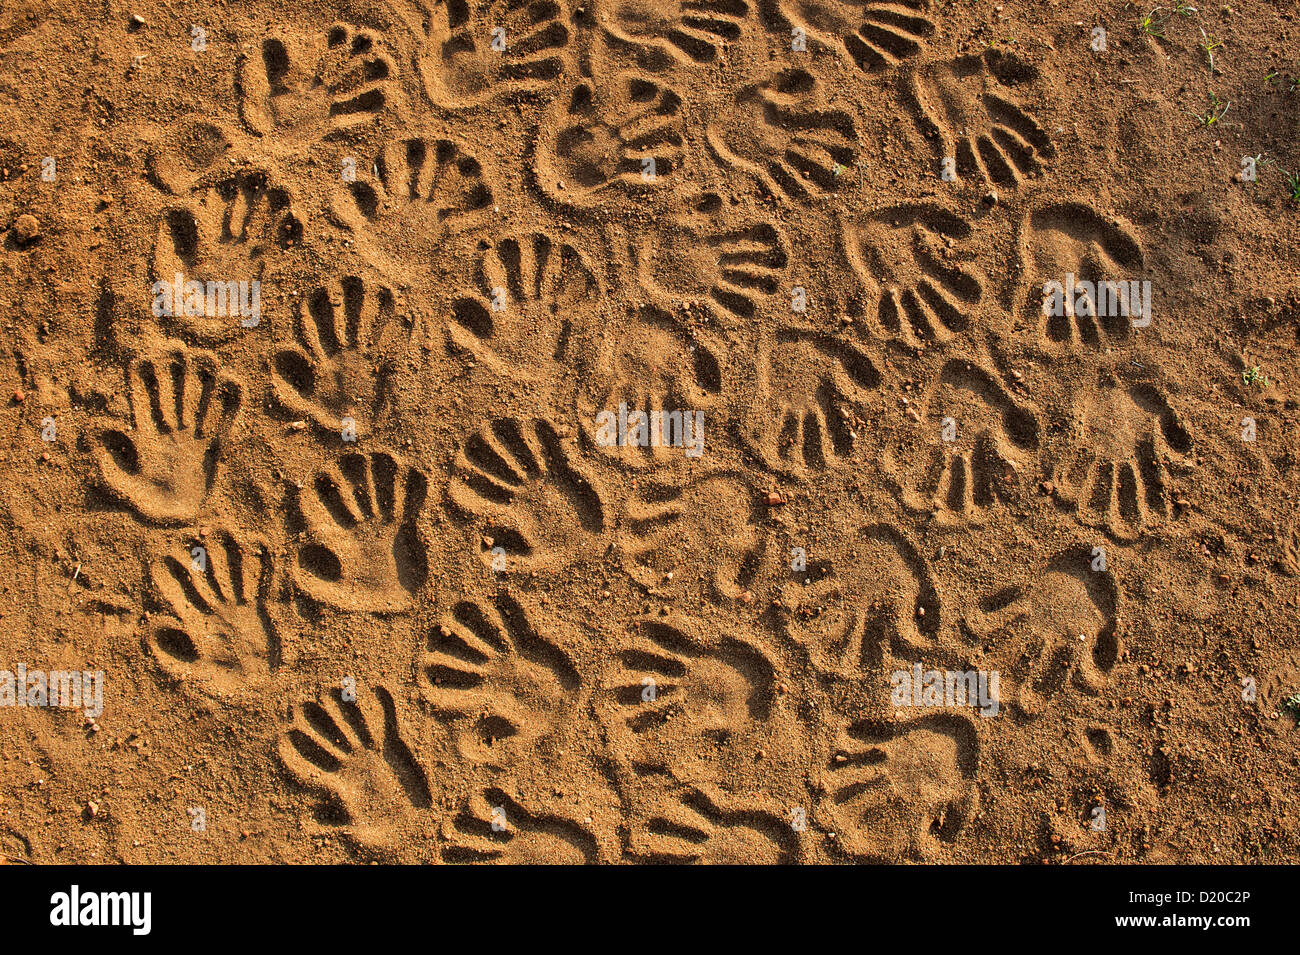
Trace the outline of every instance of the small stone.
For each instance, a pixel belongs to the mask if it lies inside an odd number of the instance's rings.
[[[780,492],[774,491],[769,491],[766,495],[766,502],[769,507],[781,506],[787,503],[786,499]]]
[[[30,214],[21,214],[15,221],[13,227],[14,236],[21,245],[27,243],[40,236],[40,227],[37,218]]]

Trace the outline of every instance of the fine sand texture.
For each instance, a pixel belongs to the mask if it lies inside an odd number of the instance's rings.
[[[0,18],[0,861],[43,863],[1283,863],[1300,851],[1300,522],[1300,11],[1284,0],[1150,7],[1071,0],[284,0],[5,0]]]

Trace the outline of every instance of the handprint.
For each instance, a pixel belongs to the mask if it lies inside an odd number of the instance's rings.
[[[345,836],[361,848],[371,850],[395,850],[421,834],[431,822],[421,814],[433,806],[428,777],[403,739],[396,704],[387,689],[357,687],[355,694],[341,687],[294,708],[292,726],[279,738],[278,755],[285,768],[304,785],[324,791],[342,815]]]
[[[837,844],[854,859],[878,863],[895,863],[905,860],[936,860],[943,845],[953,842],[972,815],[979,796],[973,782],[979,754],[977,737],[968,719],[954,716],[918,718],[909,723],[859,722],[842,731],[839,744],[823,775],[827,794],[818,807],[819,818],[837,834]]]
[[[582,413],[584,446],[626,467],[649,469],[702,456],[710,410],[722,389],[721,364],[711,336],[696,332],[657,307],[643,306],[630,318],[631,334],[611,336],[596,328],[586,352],[595,356],[582,381],[578,404]],[[602,414],[618,416],[622,407],[629,418],[627,441],[620,445],[617,432],[611,437]],[[633,440],[638,414],[644,414],[652,430],[647,442]],[[661,427],[653,428],[653,420],[661,421]]]
[[[538,129],[539,184],[548,197],[560,204],[586,207],[614,201],[621,195],[639,198],[677,182],[684,152],[684,135],[681,97],[657,80],[631,73],[612,77],[597,85],[585,80],[559,101]]]
[[[191,522],[215,482],[222,446],[239,412],[244,388],[218,371],[215,355],[174,346],[162,348],[132,363],[126,375],[133,430],[105,429],[95,450],[100,473],[109,490],[122,499],[147,520],[171,525]]]
[[[265,38],[258,52],[241,56],[238,66],[237,85],[241,117],[254,133],[266,137],[286,136],[295,147],[339,137],[362,125],[373,123],[396,92],[391,82],[396,71],[390,56],[380,49],[381,40],[373,33],[344,24],[335,24],[322,36],[300,36],[287,31]]]
[[[668,57],[684,62],[710,63],[716,60],[721,49],[740,38],[750,9],[745,0],[672,0],[666,3],[650,3],[645,0],[617,0],[612,4],[598,8],[598,16],[605,30],[615,41],[662,50]]]
[[[1003,62],[988,55],[967,55],[919,71],[909,79],[908,96],[920,132],[935,148],[944,173],[1015,189],[1025,179],[1039,174],[1043,160],[1055,157],[1055,148],[1045,131],[1031,116],[1001,92],[999,80],[1011,79]]]
[[[536,631],[522,605],[502,592],[493,604],[459,601],[429,634],[427,645],[416,664],[421,674],[421,691],[432,712],[448,722],[462,756],[474,762],[506,766],[537,753],[539,746],[562,729],[564,722],[575,714],[580,681],[577,672],[562,650]]]
[[[160,223],[151,259],[155,314],[166,318],[185,332],[207,339],[221,339],[261,323],[260,282],[270,254],[302,242],[303,227],[292,211],[288,191],[270,184],[263,173],[245,173],[196,188],[190,200],[167,209]]]
[[[278,400],[293,413],[308,419],[324,429],[340,433],[344,418],[351,418],[357,437],[368,433],[390,397],[391,361],[382,360],[378,354],[385,331],[394,320],[394,295],[388,288],[371,285],[352,275],[313,290],[300,305],[295,329],[299,343],[276,352],[271,364],[272,387]]]
[[[1150,322],[1149,301],[1129,292],[1132,284],[1144,288],[1137,280],[1143,265],[1143,249],[1131,229],[1117,219],[1105,216],[1083,203],[1054,203],[1032,211],[1023,227],[1024,311],[1026,320],[1045,330],[1048,340],[1075,348],[1082,343],[1094,348],[1132,338],[1132,328]],[[1114,301],[1107,288],[1116,289]]]
[[[932,576],[917,548],[894,527],[880,524],[816,535],[793,550],[786,579],[780,590],[780,619],[783,630],[802,649],[817,668],[855,680],[884,679],[883,671],[890,658],[915,656],[932,648],[943,614]]]
[[[854,345],[823,333],[786,328],[778,331],[776,345],[761,355],[757,374],[759,395],[754,411],[756,422],[746,436],[769,469],[793,480],[840,465],[851,455],[861,424],[859,419],[870,392],[880,384],[880,374],[871,359]]]
[[[606,529],[605,507],[600,492],[579,466],[572,442],[561,437],[551,424],[541,420],[523,422],[512,418],[497,420],[468,438],[459,455],[448,491],[448,502],[461,519],[476,526],[482,538],[482,560],[497,572],[512,572],[565,562]]]
[[[554,0],[411,0],[423,40],[417,62],[427,95],[436,106],[454,109],[471,107],[500,96],[510,97],[543,88],[563,73],[565,56],[570,37],[562,6]]]
[[[479,161],[461,145],[448,138],[401,137],[388,142],[377,155],[371,169],[356,169],[354,178],[337,197],[332,207],[335,217],[354,232],[361,234],[375,233],[380,225],[385,233],[422,237],[429,242],[441,242],[447,235],[465,231],[482,220],[493,208],[493,189]]]
[[[182,680],[194,679],[219,696],[262,685],[280,665],[280,639],[265,605],[273,571],[269,549],[263,540],[236,537],[228,531],[221,530],[180,557],[169,555],[154,562],[150,568],[153,585],[175,616],[151,619],[146,642],[160,665],[171,675]]]
[[[745,87],[736,95],[735,108],[707,129],[707,142],[719,162],[752,175],[771,194],[803,202],[837,189],[839,172],[852,166],[857,147],[857,129],[849,113],[821,108],[822,94],[816,77],[804,70],[795,68],[784,70],[759,83]]]
[[[1031,411],[1012,398],[992,374],[968,362],[953,360],[946,363],[920,407],[927,446],[908,469],[915,477],[904,495],[904,503],[917,510],[930,511],[945,522],[984,518],[984,511],[998,500],[1013,502],[1019,498],[1023,479],[1039,448],[1039,424]]]
[[[1076,426],[1063,457],[1055,467],[1058,500],[1075,508],[1081,517],[1118,539],[1133,540],[1152,527],[1174,515],[1174,495],[1170,468],[1184,462],[1192,449],[1192,439],[1163,394],[1153,384],[1142,382],[1129,384],[1104,379],[1081,397]]]
[[[704,193],[687,199],[682,213],[655,220],[632,243],[631,253],[641,284],[662,299],[675,301],[705,297],[738,319],[753,319],[761,302],[778,293],[788,261],[788,242],[774,224],[761,220],[738,227],[724,225],[717,216],[722,203],[717,193]]]
[[[478,295],[460,297],[453,303],[447,333],[452,345],[466,350],[499,373],[514,379],[554,370],[556,364],[565,365],[570,340],[585,329],[584,314],[600,306],[596,275],[583,253],[571,244],[537,232],[517,237],[511,236],[481,244],[475,272]]]
[[[756,798],[740,799],[726,795],[710,784],[697,787],[666,787],[650,784],[638,795],[629,828],[628,855],[637,862],[665,864],[748,865],[787,864],[794,861],[798,836],[770,799]]]
[[[923,52],[925,39],[935,31],[934,23],[924,15],[930,5],[929,0],[894,0],[885,4],[866,0],[764,0],[771,22],[782,22],[793,41],[801,36],[809,50],[843,48],[858,67],[866,72],[877,74]]]
[[[412,595],[427,579],[426,555],[414,524],[426,497],[427,483],[421,472],[404,466],[394,455],[384,452],[367,453],[346,453],[335,466],[323,468],[301,495],[301,508],[306,527],[306,540],[298,547],[292,575],[297,586],[312,598],[345,611],[400,612],[410,609]]]
[[[598,861],[599,848],[595,837],[576,821],[544,813],[531,812],[500,789],[491,786],[482,793],[473,795],[455,818],[448,843],[443,850],[443,860],[452,863],[488,863],[521,865],[586,864]]]
[[[1070,687],[1093,697],[1101,693],[1119,656],[1118,613],[1119,592],[1112,574],[1099,566],[1090,549],[1070,550],[1052,559],[1032,580],[1002,589],[985,597],[977,608],[962,621],[968,636],[990,648],[990,664],[1000,672],[1000,693],[1015,715],[1027,718],[1039,717],[1050,700]]]
[[[847,230],[846,237],[850,260],[860,281],[877,304],[873,335],[893,339],[911,347],[945,340],[967,328],[984,295],[985,281],[974,261],[975,255],[966,242],[973,230],[962,218],[936,206],[915,204],[885,208]]]

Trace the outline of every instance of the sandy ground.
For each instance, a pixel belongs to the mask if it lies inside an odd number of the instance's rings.
[[[312,3],[17,0],[0,8],[0,430],[0,854],[34,862],[1289,862],[1297,853],[1300,538],[1296,510],[1300,180],[1300,21],[1288,2],[1156,9],[1108,3],[783,0],[473,0]],[[679,440],[641,441],[666,412]],[[977,698],[933,691],[961,675]]]

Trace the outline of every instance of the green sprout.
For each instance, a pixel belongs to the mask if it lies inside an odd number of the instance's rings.
[[[1292,173],[1284,171],[1285,181],[1289,194],[1289,198],[1293,203],[1300,204],[1300,173]]]
[[[1139,22],[1139,27],[1147,36],[1165,38],[1164,28],[1168,20],[1168,15],[1161,15],[1162,8],[1156,7]]]
[[[1297,721],[1297,727],[1300,727],[1300,693],[1296,693],[1283,703],[1282,708],[1284,711],[1290,713]]]
[[[1293,92],[1300,88],[1300,77],[1292,76],[1283,76],[1280,70],[1275,69],[1267,73],[1264,80],[1270,85],[1279,85],[1274,81],[1280,79],[1281,84],[1285,85],[1287,92]]]
[[[1211,93],[1211,104],[1208,112],[1197,117],[1199,123],[1206,128],[1210,128],[1218,123],[1226,113],[1231,103],[1218,101],[1217,95]]]
[[[1215,70],[1214,63],[1214,50],[1223,46],[1223,42],[1206,33],[1203,26],[1200,31],[1203,38],[1202,48],[1206,51],[1209,61],[1211,72]]]
[[[1173,10],[1174,14],[1180,15],[1188,17],[1198,12],[1197,8],[1181,1],[1176,3]]]
[[[1262,373],[1258,366],[1253,366],[1243,371],[1242,376],[1243,383],[1247,385],[1257,384],[1264,388],[1268,388],[1269,382],[1266,374]]]

